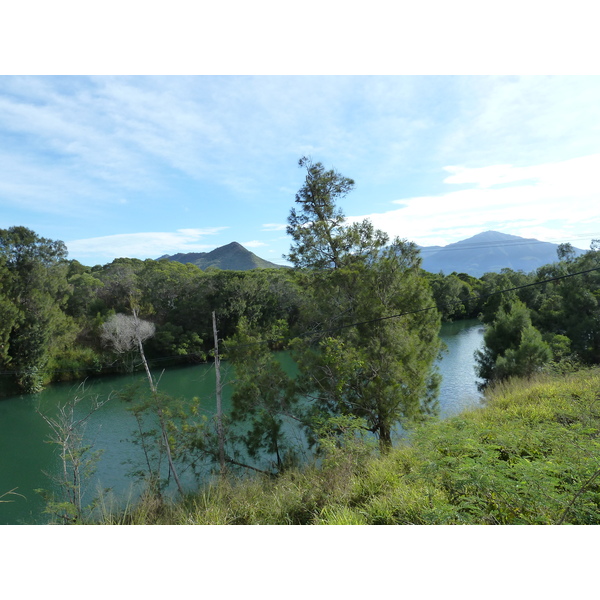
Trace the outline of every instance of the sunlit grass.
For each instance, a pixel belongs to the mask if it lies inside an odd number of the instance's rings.
[[[383,457],[371,447],[353,442],[341,449],[332,448],[321,464],[288,471],[276,478],[260,477],[244,478],[226,477],[175,503],[159,502],[148,495],[117,514],[107,514],[100,522],[148,524],[378,524],[507,524],[600,523],[600,370],[592,369],[564,376],[542,375],[532,379],[507,381],[488,391],[486,405],[443,421],[424,423],[411,432],[409,440]]]

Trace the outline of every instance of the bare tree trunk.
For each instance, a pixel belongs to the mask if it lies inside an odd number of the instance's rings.
[[[114,350],[121,354],[130,350],[137,346],[138,351],[145,369],[159,419],[163,441],[165,448],[169,465],[170,473],[172,473],[180,494],[184,492],[173,461],[172,452],[163,411],[160,402],[156,385],[152,377],[143,347],[143,341],[155,334],[155,327],[152,323],[139,319],[138,310],[134,304],[134,299],[130,298],[132,317],[121,314],[113,315],[103,326],[103,340],[113,346]]]
[[[138,350],[144,366],[147,376],[151,390],[153,394],[157,392],[157,390],[148,365],[143,348],[142,342],[138,338]]]
[[[222,410],[222,387],[220,373],[220,361],[218,347],[218,336],[215,313],[213,310],[212,315],[214,340],[215,362],[216,384],[217,431],[219,447],[219,458],[221,474],[224,474],[225,470],[224,435],[223,431]]]
[[[141,358],[145,368],[151,390],[156,402],[156,407],[168,461],[171,473],[172,473],[180,494],[183,495],[184,491],[172,459],[171,449],[163,413],[157,396],[157,389],[151,374],[145,355],[142,342],[138,338],[138,347]],[[134,312],[134,315],[137,319],[137,315]]]

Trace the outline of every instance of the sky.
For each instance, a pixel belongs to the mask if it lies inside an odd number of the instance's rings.
[[[269,0],[212,2],[80,2],[24,0],[4,6],[0,47],[0,229],[22,224],[47,238],[65,241],[70,257],[92,267],[125,255],[145,259],[178,252],[207,251],[236,240],[264,258],[281,263],[291,244],[284,225],[304,176],[296,163],[305,154],[355,180],[356,188],[341,204],[349,219],[370,217],[378,228],[423,245],[448,244],[488,229],[587,248],[591,239],[599,238],[600,88],[596,5],[587,0],[553,3],[524,0],[483,3],[479,0],[343,3],[332,0],[306,0],[301,4]],[[284,584],[290,568],[322,548],[329,573],[356,559],[357,541],[372,550],[359,556],[370,570],[405,563],[403,587],[420,589],[430,566],[418,558],[435,546],[443,560],[437,566],[440,593],[464,566],[465,551],[485,543],[487,553],[469,557],[471,586],[484,586],[508,551],[524,548],[521,562],[530,571],[578,569],[590,556],[583,551],[556,558],[556,530],[548,541],[543,530],[511,530],[509,539],[499,530],[402,530],[402,543],[391,554],[385,550],[391,530],[348,530],[347,541],[342,530],[293,530],[261,530],[262,538],[279,534],[287,552],[269,555]],[[177,572],[194,574],[198,558],[213,573],[229,567],[215,548],[228,552],[234,542],[239,554],[258,558],[236,565],[241,594],[262,572],[265,553],[257,552],[257,533],[240,538],[241,530],[202,531],[204,545],[186,537],[182,545],[168,528],[161,530]],[[142,574],[155,564],[156,532],[121,532],[118,545],[100,529],[86,531],[86,553],[68,555],[84,585],[92,550]],[[2,562],[22,580],[26,573],[13,557],[39,551],[40,589],[55,572],[64,530],[52,530],[46,546],[36,528],[10,536]],[[339,596],[340,580],[316,570],[319,580],[305,577],[299,593],[329,584]],[[371,592],[370,580],[349,579],[350,596]],[[163,581],[170,593],[196,584],[184,576]],[[156,593],[156,577],[135,578],[136,591],[148,581]],[[282,546],[270,537],[263,550]],[[590,545],[569,540],[570,547],[586,549]],[[505,592],[515,587],[508,577]]]
[[[291,244],[284,226],[305,173],[297,164],[304,155],[355,180],[355,188],[340,204],[349,221],[366,218],[388,233],[424,245],[445,245],[490,230],[585,248],[600,234],[600,76],[328,76],[243,75],[149,76],[0,76],[0,229],[22,224],[45,238],[64,240],[70,257],[90,266],[122,257],[153,258],[180,252],[206,252],[235,240],[265,259],[282,264]]]

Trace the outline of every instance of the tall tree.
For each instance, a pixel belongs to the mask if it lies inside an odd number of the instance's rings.
[[[18,384],[25,392],[35,392],[41,389],[47,377],[45,370],[51,357],[69,347],[73,341],[77,331],[75,324],[63,311],[68,298],[69,290],[67,279],[67,251],[64,243],[40,237],[31,230],[24,227],[13,227],[0,230],[0,311],[6,320],[0,328],[0,358],[2,369],[13,371]]]
[[[300,209],[292,208],[288,220],[287,233],[292,236],[295,244],[290,250],[288,258],[296,267],[324,268],[341,266],[341,256],[344,252],[348,237],[344,226],[345,218],[342,210],[336,205],[336,201],[346,196],[354,188],[354,181],[343,176],[334,170],[326,171],[321,162],[313,163],[310,158],[304,157],[299,160],[299,166],[306,169],[305,183],[296,195],[295,201]]]
[[[294,242],[287,257],[306,279],[305,287],[312,296],[305,319],[305,327],[315,329],[315,336],[296,340],[293,348],[300,368],[297,380],[297,393],[313,399],[316,410],[332,415],[351,414],[364,418],[370,428],[379,438],[382,449],[390,448],[394,425],[404,419],[413,419],[435,410],[436,378],[434,363],[439,351],[440,314],[435,310],[430,288],[420,269],[421,261],[416,245],[397,238],[390,243],[387,234],[374,228],[368,219],[348,226],[341,208],[335,204],[353,188],[353,181],[306,158],[301,158],[299,166],[306,169],[305,183],[295,197],[300,210],[292,209],[288,221],[288,231]]]

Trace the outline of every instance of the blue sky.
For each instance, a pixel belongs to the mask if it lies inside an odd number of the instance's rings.
[[[370,216],[379,228],[422,244],[446,244],[489,229],[587,248],[591,238],[599,238],[600,79],[598,73],[597,6],[587,0],[571,0],[568,4],[513,0],[496,3],[477,0],[347,3],[330,0],[306,0],[301,4],[272,0],[211,2],[78,2],[24,0],[4,6],[0,47],[0,228],[23,224],[43,236],[67,242],[71,257],[89,265],[103,264],[119,256],[154,257],[179,251],[206,251],[235,240],[275,262],[290,248],[283,227],[303,176],[296,162],[304,153],[356,180],[356,189],[342,205],[348,217]],[[351,543],[337,544],[330,534],[321,545],[341,568],[356,552],[356,532]],[[553,559],[528,531],[526,542],[528,565],[544,569]],[[11,556],[40,547],[37,529],[10,537]],[[142,569],[149,563],[142,546],[127,540],[127,561]],[[410,539],[408,559],[432,546],[420,530]],[[293,543],[301,560],[316,545],[298,537]],[[487,552],[475,570],[483,582],[492,563]],[[415,587],[426,574],[420,563],[409,561]],[[224,537],[221,529],[210,540],[211,558]],[[474,541],[463,528],[457,537],[470,549]],[[499,560],[507,553],[503,540],[495,540]],[[371,554],[374,568],[389,557],[381,553]],[[244,586],[260,565],[249,562]],[[444,566],[454,571],[463,566],[445,558]],[[573,568],[589,557],[573,553]],[[47,552],[40,564],[56,569]],[[202,76],[156,78],[161,73]],[[88,546],[108,550],[102,539]],[[449,550],[456,550],[457,534],[453,533]],[[211,569],[220,573],[221,563],[211,560]],[[94,77],[53,77],[89,73]],[[105,76],[136,74],[153,77]]]
[[[284,225],[303,177],[297,160],[305,154],[355,180],[356,188],[341,204],[349,220],[368,216],[380,229],[423,245],[446,245],[488,229],[586,248],[600,233],[600,76],[214,76],[7,76],[0,76],[0,229],[21,224],[46,237],[65,241],[70,257],[88,265],[103,264],[121,256],[154,259],[166,253],[208,251],[235,240],[265,259],[280,263],[290,244]]]

